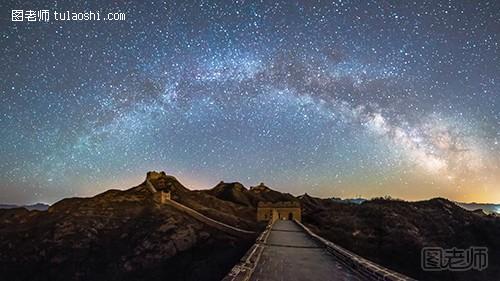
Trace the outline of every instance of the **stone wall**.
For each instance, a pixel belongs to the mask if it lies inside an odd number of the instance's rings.
[[[258,262],[263,251],[268,238],[270,234],[273,223],[270,220],[265,230],[260,234],[255,243],[240,260],[240,262],[234,266],[228,274],[221,281],[248,281],[255,269]]]
[[[253,231],[245,230],[235,227],[226,224],[215,220],[208,217],[192,209],[173,200],[167,200],[166,203],[167,204],[187,214],[200,221],[225,233],[239,237],[241,236],[248,237],[253,237],[257,236],[257,233]]]

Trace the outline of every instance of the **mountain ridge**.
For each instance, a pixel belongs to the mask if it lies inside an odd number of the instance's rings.
[[[190,190],[174,177],[162,172],[150,171],[141,184],[124,190],[113,189],[85,198],[76,197],[63,199],[50,206],[47,211],[30,211],[24,208],[0,209],[0,275],[13,280],[160,280],[166,276],[173,280],[220,280],[254,242],[253,238],[235,233],[229,234],[167,204],[161,204],[155,199],[154,191],[170,192],[173,200],[207,217],[236,228],[259,232],[265,224],[256,222],[256,210],[258,202],[298,201],[301,205],[303,222],[316,233],[353,252],[389,268],[421,280],[446,280],[463,281],[496,280],[494,276],[500,276],[499,255],[500,217],[482,212],[472,212],[459,207],[455,202],[442,198],[411,202],[386,198],[376,198],[360,202],[331,198],[323,199],[304,194],[297,197],[274,190],[262,184],[248,188],[238,182],[221,182],[212,188],[204,190]],[[468,273],[432,273],[419,271],[419,253],[423,246],[456,247],[485,246],[490,249],[490,268],[475,275]],[[57,272],[50,268],[61,268]]]

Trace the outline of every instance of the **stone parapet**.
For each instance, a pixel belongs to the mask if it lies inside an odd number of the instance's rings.
[[[240,260],[240,262],[234,266],[231,270],[221,281],[244,281],[249,280],[251,276],[254,271],[257,264],[263,251],[267,240],[274,222],[270,221],[265,230],[260,234],[255,243],[246,253]]]
[[[312,231],[297,220],[295,222],[304,229],[306,233],[312,237],[325,247],[327,251],[343,263],[350,267],[354,271],[371,280],[378,281],[416,281],[416,280],[386,268],[357,255],[312,232]]]

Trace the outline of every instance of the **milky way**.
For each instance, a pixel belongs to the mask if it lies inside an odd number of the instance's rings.
[[[109,188],[125,188],[140,183],[147,170],[165,170],[193,188],[208,188],[220,181],[242,181],[246,186],[264,182],[275,189],[300,194],[305,192],[319,196],[362,197],[389,196],[412,200],[441,196],[464,201],[500,201],[500,61],[499,57],[500,5],[498,1],[422,1],[400,4],[390,1],[238,1],[234,2],[192,1],[145,3],[136,2],[68,4],[42,1],[29,3],[15,2],[1,4],[0,135],[0,201],[18,203],[42,201],[53,202],[66,196],[88,196]],[[40,22],[11,22],[11,9],[37,10],[122,12],[127,15],[126,21]]]

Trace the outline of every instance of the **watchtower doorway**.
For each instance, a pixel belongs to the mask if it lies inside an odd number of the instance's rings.
[[[296,201],[285,201],[276,203],[266,202],[259,202],[257,210],[257,221],[267,221],[272,220],[273,222],[277,220],[294,220],[301,221],[301,209],[300,202]]]

